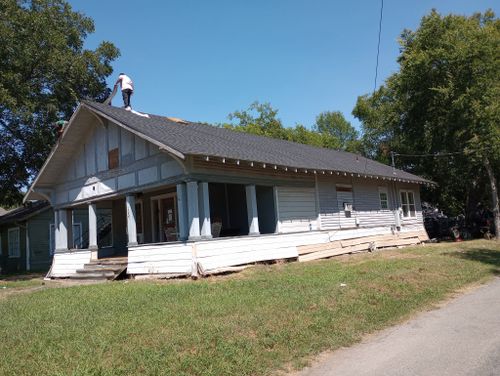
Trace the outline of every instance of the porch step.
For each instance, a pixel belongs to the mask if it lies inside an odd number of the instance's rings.
[[[110,280],[115,278],[115,273],[111,271],[95,272],[83,272],[83,269],[79,270],[77,270],[77,273],[72,275],[70,278],[72,279],[89,280]]]
[[[78,269],[75,274],[70,277],[72,279],[99,280],[113,280],[118,278],[126,270],[128,261],[128,257],[121,257],[117,258],[113,258],[93,260],[90,262],[84,265],[82,269]]]

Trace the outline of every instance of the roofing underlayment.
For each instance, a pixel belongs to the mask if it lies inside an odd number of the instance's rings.
[[[95,102],[85,101],[81,105],[162,144],[167,148],[175,151],[182,155],[191,155],[207,157],[214,157],[273,165],[284,167],[323,171],[337,171],[349,173],[400,179],[423,183],[432,183],[431,181],[353,153],[311,146],[288,141],[275,139],[208,125],[186,121],[178,122],[179,119],[149,114],[149,117],[138,116],[127,110]]]

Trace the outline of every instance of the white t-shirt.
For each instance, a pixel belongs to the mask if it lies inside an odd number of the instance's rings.
[[[134,89],[132,80],[126,75],[119,75],[118,79],[122,80],[121,81],[121,90],[129,89],[133,91]]]

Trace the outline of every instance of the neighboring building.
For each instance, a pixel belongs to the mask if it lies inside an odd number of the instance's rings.
[[[6,214],[8,211],[1,207],[0,208],[0,217]]]
[[[29,202],[24,206],[11,210],[0,217],[0,269],[3,274],[10,273],[28,271],[39,271],[48,270],[52,261],[52,256],[50,250],[50,225],[53,221],[54,217],[52,209],[48,203],[43,201]]]
[[[55,255],[51,275],[57,277],[70,276],[92,260],[113,256],[125,256],[129,274],[148,274],[179,275],[207,273],[259,261],[297,257],[311,249],[322,250],[320,255],[333,255],[335,249],[355,246],[354,250],[362,249],[361,244],[346,239],[369,237],[361,242],[368,247],[402,244],[397,239],[415,235],[417,241],[425,239],[418,186],[433,183],[422,178],[354,154],[268,138],[161,116],[147,115],[93,102],[83,102],[77,109],[26,195],[25,200],[48,200],[56,210]],[[81,233],[81,240],[75,250],[74,231]]]

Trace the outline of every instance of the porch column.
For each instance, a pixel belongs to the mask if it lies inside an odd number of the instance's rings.
[[[137,241],[136,215],[135,210],[135,195],[130,194],[126,196],[126,210],[127,226],[128,242],[128,246],[135,246],[138,244]]]
[[[212,238],[211,228],[210,213],[209,190],[207,182],[203,182],[199,184],[199,196],[201,216],[201,237],[207,239]]]
[[[57,230],[56,231],[56,235],[55,244],[56,252],[64,252],[68,250],[68,220],[67,222],[68,215],[67,210],[63,209],[58,209],[56,219],[57,220],[56,225]]]
[[[260,235],[259,229],[258,216],[257,206],[256,193],[256,189],[255,185],[246,185],[245,188],[246,194],[247,210],[249,229],[249,235]]]
[[[179,239],[182,240],[187,240],[188,236],[188,217],[187,202],[186,183],[179,183],[176,188],[177,192],[177,202],[179,225],[178,223]]]
[[[88,208],[88,216],[89,224],[88,228],[89,228],[88,232],[89,236],[89,245],[88,247],[91,252],[91,260],[97,260],[98,256],[97,230],[97,211],[95,203],[89,203]]]
[[[200,231],[198,199],[198,183],[195,181],[187,182],[187,200],[188,212],[189,240],[195,240],[200,239]]]

